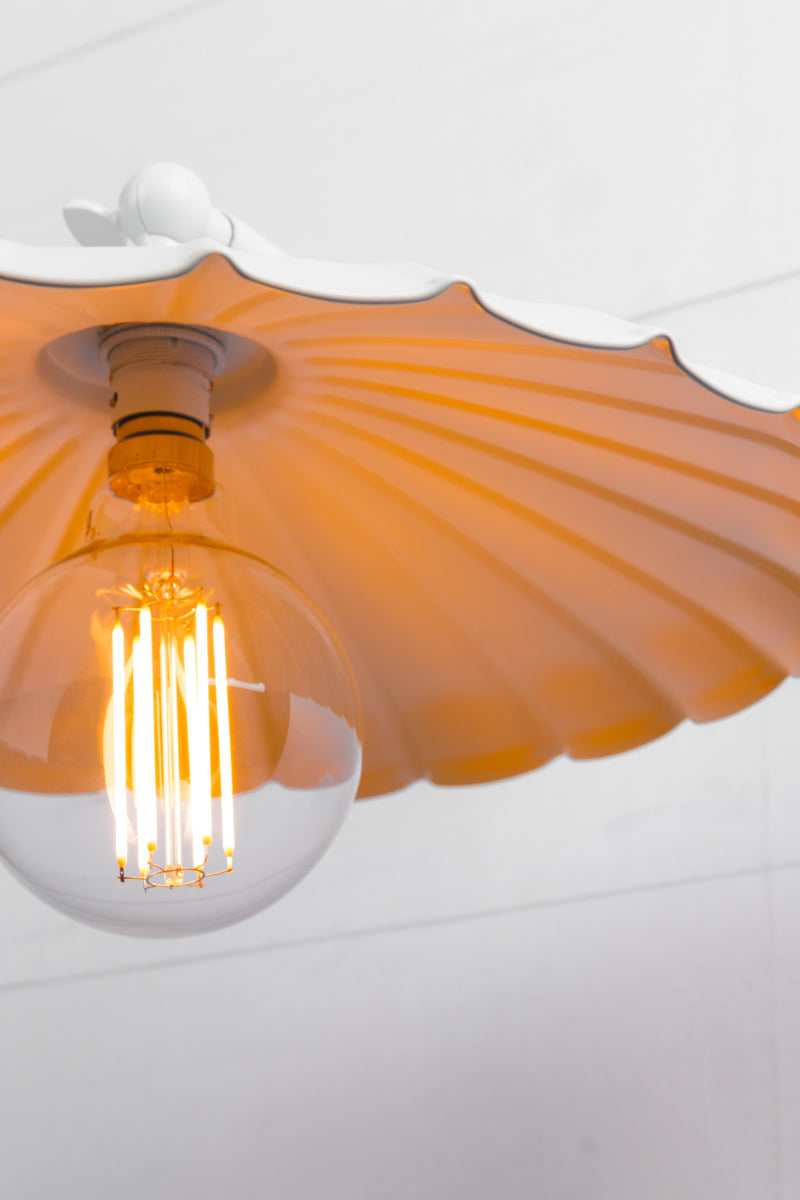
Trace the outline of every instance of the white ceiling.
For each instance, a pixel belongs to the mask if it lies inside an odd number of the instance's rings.
[[[688,727],[628,757],[591,764],[557,763],[518,781],[461,792],[424,786],[356,808],[334,849],[298,891],[259,918],[219,934],[182,942],[131,942],[83,929],[45,908],[3,874],[0,985],[0,1192],[11,1200],[183,1194],[290,1200],[520,1200],[795,1200],[800,1184],[800,812],[796,774],[800,689],[790,682],[752,711],[709,728]],[[0,101],[5,107],[0,233],[16,241],[67,242],[59,207],[76,196],[112,203],[128,175],[150,160],[176,158],[204,175],[216,200],[295,254],[344,259],[411,259],[472,278],[496,294],[590,305],[666,325],[688,357],[800,392],[797,322],[800,276],[740,292],[738,287],[800,269],[797,49],[800,9],[787,1],[585,0],[298,1],[277,7],[253,0],[40,3],[19,6],[0,43]]]

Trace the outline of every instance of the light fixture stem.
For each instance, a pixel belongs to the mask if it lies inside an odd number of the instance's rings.
[[[107,359],[114,400],[112,428],[117,440],[109,455],[110,486],[117,495],[135,502],[192,501],[207,497],[214,492],[213,455],[205,443],[211,430],[210,394],[216,372],[224,365],[223,343],[210,332],[187,326],[164,324],[130,324],[111,326],[100,336],[100,349]]]

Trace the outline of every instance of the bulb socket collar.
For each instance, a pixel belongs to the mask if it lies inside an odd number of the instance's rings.
[[[113,325],[101,335],[100,346],[107,359],[110,380],[116,394],[113,427],[117,442],[109,454],[108,465],[111,489],[116,495],[132,501],[158,504],[199,500],[209,496],[214,492],[213,455],[205,443],[210,430],[209,398],[214,375],[224,362],[223,345],[210,332],[185,325]]]
[[[203,440],[177,432],[159,432],[145,432],[119,440],[108,455],[109,486],[114,494],[132,502],[154,504],[191,502],[207,498],[214,493],[213,453]]]

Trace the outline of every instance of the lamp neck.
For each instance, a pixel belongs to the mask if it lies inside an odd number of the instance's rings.
[[[205,443],[210,431],[210,392],[215,374],[224,362],[223,344],[206,331],[187,326],[158,324],[112,326],[101,336],[100,347],[107,360],[111,385],[115,393],[113,429],[117,442],[110,452],[108,463],[111,490],[118,496],[132,501],[158,504],[199,500],[214,492],[213,453]]]

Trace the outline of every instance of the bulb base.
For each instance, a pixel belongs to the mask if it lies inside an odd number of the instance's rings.
[[[154,504],[191,502],[208,498],[214,491],[213,454],[205,443],[192,436],[179,433],[157,431],[128,437],[116,443],[108,455],[109,485],[114,495],[132,502]]]

